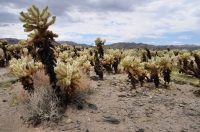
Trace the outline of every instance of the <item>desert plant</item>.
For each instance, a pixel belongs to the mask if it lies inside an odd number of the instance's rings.
[[[91,69],[93,69],[93,67],[90,62],[90,60],[89,62],[88,60],[84,62],[82,68],[84,73],[86,73],[89,77]]]
[[[70,63],[66,63],[66,64],[63,62],[59,61],[58,60],[54,69],[55,73],[56,73],[56,77],[58,80],[59,81],[55,84],[58,86],[65,86],[62,88],[64,88],[62,93],[64,94],[73,95],[75,94],[75,91],[77,88],[82,89],[82,86],[80,84],[80,80],[78,80],[82,77],[81,76],[78,70],[77,71],[78,63],[79,62],[74,61],[72,65]]]
[[[30,62],[27,62],[27,57],[24,58],[18,59],[18,60],[14,58],[10,61],[10,66],[9,66],[11,70],[11,74],[12,74],[19,77],[19,79],[21,82],[25,90],[28,90],[29,93],[32,93],[34,89],[33,84],[33,80],[32,76],[33,72],[37,70],[38,68],[42,68],[42,64],[38,63],[36,65],[32,59]]]
[[[154,82],[156,88],[158,88],[158,87],[160,83],[159,79],[159,75],[160,71],[159,73],[159,67],[157,59],[158,61],[158,57],[155,57],[151,59],[145,64],[145,70],[146,68],[150,75],[150,80]]]
[[[114,56],[110,54],[105,54],[103,59],[100,59],[102,65],[106,70],[108,73],[112,72],[112,67],[111,67],[114,62]]]
[[[56,123],[61,119],[61,115],[62,115],[59,110],[58,103],[59,105],[59,99],[56,95],[55,92],[47,82],[45,85],[41,85],[40,87],[35,89],[34,93],[32,94],[24,101],[25,105],[24,105],[26,110],[24,114],[27,113],[28,119],[26,119],[28,124],[32,124],[34,128],[35,127],[41,123],[45,121],[51,122],[55,122]]]
[[[170,79],[170,75],[174,67],[174,63],[172,58],[169,57],[169,55],[165,55],[165,56],[158,59],[158,63],[160,72],[162,73],[164,77],[165,85],[166,87],[166,81],[169,85]]]
[[[122,50],[117,49],[113,50],[114,49],[110,49],[106,51],[108,52],[107,53],[111,55],[113,55],[114,59],[114,63],[113,61],[112,66],[114,69],[115,73],[118,73],[118,66],[121,60],[122,56]]]
[[[38,48],[37,52],[38,58],[44,65],[45,70],[46,74],[48,74],[50,78],[50,83],[57,93],[58,94],[61,92],[60,87],[56,86],[57,80],[56,75],[54,71],[54,68],[56,60],[53,49],[55,48],[53,44],[52,45],[52,41],[54,41],[54,37],[58,37],[58,35],[49,30],[46,29],[48,29],[50,25],[54,24],[55,20],[56,20],[56,16],[52,16],[52,20],[48,21],[48,20],[51,16],[51,15],[48,11],[48,6],[45,7],[40,13],[39,8],[34,5],[31,6],[33,7],[28,8],[28,12],[26,13],[22,12],[20,13],[21,17],[19,17],[19,20],[25,23],[23,26],[25,32],[29,32],[34,31],[34,33],[31,33],[28,35],[29,39],[29,43],[33,43],[34,48]]]
[[[103,46],[106,41],[107,40],[101,40],[101,39],[99,36],[95,41],[96,46],[99,54],[100,56],[98,57],[103,58],[104,56]]]
[[[128,75],[128,76],[131,81],[132,85],[132,89],[136,89],[136,84],[138,79],[140,82],[141,86],[143,86],[144,81],[146,74],[146,72],[144,68],[144,65],[139,58],[130,56],[125,57],[121,62],[120,65],[122,65],[123,66],[125,71]]]

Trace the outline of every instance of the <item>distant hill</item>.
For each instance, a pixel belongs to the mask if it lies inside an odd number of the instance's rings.
[[[171,49],[182,49],[195,50],[200,49],[200,46],[194,45],[184,44],[186,45],[159,45],[159,46],[147,44],[141,43],[133,43],[135,42],[130,43],[122,42],[118,42],[120,43],[115,43],[108,45],[106,45],[106,47],[115,48],[126,48],[124,49],[133,48],[142,48],[157,49],[167,49],[169,47]]]
[[[70,41],[56,41],[57,43],[64,44],[65,43],[69,45],[81,46],[85,47],[89,47],[91,45],[84,44],[80,44]]]
[[[122,42],[118,42],[120,43],[115,43],[107,45],[105,45],[105,47],[116,48],[123,48],[127,49],[134,48],[145,48],[154,49],[158,49],[162,50],[163,49],[167,49],[169,47],[171,49],[181,49],[196,50],[200,49],[200,46],[187,44],[181,45],[159,45],[159,46],[147,44],[142,43],[138,43],[130,42],[132,43]],[[53,44],[59,45],[57,44],[62,44],[67,43],[69,45],[81,46],[86,47],[90,47],[91,45],[84,44],[80,44],[70,41],[57,41]],[[9,44],[17,44],[20,40],[21,39],[11,38],[0,38],[0,40],[5,39],[7,40]]]
[[[0,38],[0,40],[6,39],[7,40],[9,44],[16,44],[21,40],[14,38]]]

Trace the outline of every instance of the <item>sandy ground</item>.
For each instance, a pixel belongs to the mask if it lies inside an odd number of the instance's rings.
[[[153,83],[145,83],[144,87],[137,86],[137,90],[130,91],[131,85],[127,78],[127,75],[123,74],[108,74],[104,75],[104,80],[95,79],[95,75],[92,71],[91,75],[89,91],[86,101],[83,105],[83,109],[79,110],[75,104],[69,105],[64,114],[62,120],[57,123],[52,123],[47,125],[41,124],[35,128],[33,126],[29,125],[22,119],[24,112],[22,108],[24,104],[14,100],[23,90],[22,86],[19,81],[15,83],[10,87],[6,87],[4,86],[0,87],[0,132],[60,132],[64,131],[71,132],[200,132],[200,98],[194,96],[193,92],[199,88],[185,84],[183,85],[172,83],[171,89],[166,89],[162,88],[155,89]],[[4,82],[17,78],[10,76],[8,68],[0,68],[0,82]]]

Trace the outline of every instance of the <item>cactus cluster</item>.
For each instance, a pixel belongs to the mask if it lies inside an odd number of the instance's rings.
[[[169,55],[165,55],[164,57],[160,57],[158,61],[159,69],[161,73],[162,73],[164,77],[165,84],[166,86],[166,81],[169,85],[170,79],[170,72],[171,74],[173,67],[174,69],[175,63],[173,62],[173,58],[169,57]]]
[[[75,62],[71,65],[70,63],[66,63],[59,61],[57,61],[56,66],[54,68],[55,74],[56,72],[56,77],[58,80],[59,81],[55,84],[58,86],[63,86],[63,85],[65,86],[63,92],[63,94],[67,94],[65,92],[70,95],[74,95],[77,88],[82,89],[82,87],[81,87],[79,79],[81,78],[81,76],[78,70],[77,69],[78,62],[74,61]]]
[[[103,46],[106,41],[107,40],[101,40],[101,39],[99,36],[95,41],[96,46],[99,54],[100,56],[98,57],[103,58],[104,56]]]
[[[42,11],[41,13],[39,9],[39,8],[34,5],[31,6],[33,7],[28,8],[28,13],[20,12],[21,17],[19,17],[19,20],[26,23],[26,24],[23,25],[24,29],[25,27],[24,31],[27,32],[34,31],[32,30],[36,29],[40,32],[44,31],[51,25],[55,23],[56,17],[57,16],[55,16],[50,15],[52,14],[48,12],[48,6],[45,7]],[[48,20],[51,16],[52,16],[52,18],[52,20],[48,22]],[[37,32],[38,31],[34,32],[37,33]]]
[[[33,84],[33,80],[32,76],[33,72],[34,72],[39,69],[43,68],[43,64],[41,62],[37,62],[35,63],[33,59],[29,62],[27,62],[27,57],[21,58],[22,59],[18,59],[12,58],[14,59],[10,60],[10,66],[9,66],[11,70],[11,74],[12,74],[19,77],[20,80],[24,88],[24,89],[29,91],[29,93],[32,93],[34,89]]]
[[[125,72],[127,73],[129,78],[131,79],[131,84],[132,82],[133,89],[136,89],[136,84],[138,79],[140,82],[141,86],[143,86],[144,79],[146,75],[146,72],[144,68],[144,64],[142,62],[141,64],[141,59],[136,57],[131,56],[126,56],[121,62],[120,64],[123,68],[124,67]]]

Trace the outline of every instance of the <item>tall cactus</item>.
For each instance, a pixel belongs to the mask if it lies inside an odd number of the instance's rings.
[[[34,5],[31,6],[31,7],[27,9],[29,11],[26,13],[22,12],[20,13],[21,17],[19,17],[19,20],[25,23],[23,26],[25,32],[29,32],[34,31],[28,35],[30,43],[33,43],[34,48],[38,48],[37,53],[38,57],[40,60],[44,65],[45,70],[46,74],[48,74],[50,78],[50,83],[55,90],[60,93],[60,87],[58,86],[56,86],[57,78],[56,80],[56,75],[54,71],[54,68],[56,60],[53,49],[55,48],[53,44],[51,43],[53,42],[55,37],[58,37],[58,35],[49,30],[47,30],[49,26],[55,23],[56,17],[57,16],[53,16],[48,11],[48,6],[47,6],[40,12],[39,8]],[[48,19],[52,16],[52,19],[53,20],[48,21]]]

